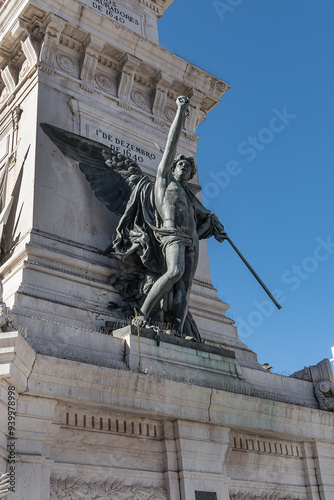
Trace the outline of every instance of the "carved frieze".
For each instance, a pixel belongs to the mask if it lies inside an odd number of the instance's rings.
[[[50,500],[59,500],[63,499],[70,500],[76,500],[80,498],[87,500],[95,500],[99,499],[108,500],[167,500],[167,493],[163,485],[155,484],[150,484],[145,481],[134,481],[130,483],[127,481],[116,479],[88,479],[85,477],[74,475],[60,476],[55,474],[51,476],[50,489]]]

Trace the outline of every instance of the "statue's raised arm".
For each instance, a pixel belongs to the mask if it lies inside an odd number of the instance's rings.
[[[187,115],[190,101],[187,97],[181,96],[176,99],[177,109],[176,114],[169,131],[166,145],[164,153],[161,161],[158,167],[157,174],[157,180],[171,172],[171,167],[176,156],[177,147],[178,143],[181,133],[185,115]]]

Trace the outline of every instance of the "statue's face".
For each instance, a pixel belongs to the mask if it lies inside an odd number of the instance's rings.
[[[186,182],[190,179],[191,173],[191,164],[187,159],[183,159],[177,162],[174,172],[174,175],[175,179],[181,182]]]

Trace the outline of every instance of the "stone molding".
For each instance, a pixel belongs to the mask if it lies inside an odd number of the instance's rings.
[[[302,458],[303,452],[300,444],[295,442],[277,440],[267,439],[262,437],[256,436],[232,433],[231,436],[231,445],[234,450],[245,452],[256,453],[268,455],[277,455],[295,458]]]
[[[129,418],[124,415],[100,412],[90,412],[86,410],[74,409],[71,407],[62,411],[61,421],[61,425],[65,427],[96,432],[106,432],[116,434],[126,435],[140,438],[161,440],[163,435],[163,424],[158,421],[151,420],[140,418]]]
[[[168,500],[166,490],[163,485],[149,484],[144,481],[135,481],[129,484],[125,481],[121,480],[114,480],[110,478],[104,480],[100,480],[95,478],[90,479],[77,475],[70,475],[64,476],[52,473],[50,483],[50,500],[60,500],[66,498],[66,500],[75,500],[82,497],[86,500],[95,500],[100,498],[104,500],[140,500]]]
[[[10,385],[14,385],[19,392],[24,392],[27,388],[28,380],[36,358],[36,354],[26,341],[23,338],[17,330],[12,332],[4,332],[0,333],[1,348],[0,352],[1,378],[6,380]]]

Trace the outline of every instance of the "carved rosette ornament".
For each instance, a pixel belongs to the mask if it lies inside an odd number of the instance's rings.
[[[50,500],[75,500],[79,499],[94,500],[167,500],[167,491],[161,486],[146,484],[142,481],[136,481],[129,485],[122,480],[112,480],[108,479],[101,481],[93,478],[89,480],[80,476],[68,475],[66,477],[56,476],[51,476],[50,493]]]
[[[131,98],[135,105],[140,108],[147,111],[151,108],[149,108],[148,100],[147,96],[143,93],[137,90],[133,90],[131,93]]]
[[[319,404],[320,409],[334,412],[334,383],[328,380],[322,380],[324,381],[317,382],[314,387],[315,395]]]
[[[73,73],[75,69],[75,65],[72,59],[66,55],[62,54],[58,54],[56,58],[57,63],[60,68],[65,72],[71,74]]]
[[[98,87],[102,90],[107,93],[115,93],[114,85],[112,80],[106,75],[103,73],[97,73],[95,76],[95,81]]]
[[[172,122],[174,118],[175,114],[175,109],[170,106],[167,106],[164,112],[165,116],[169,122]]]

